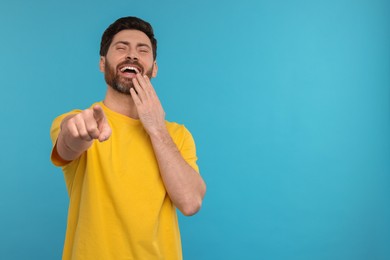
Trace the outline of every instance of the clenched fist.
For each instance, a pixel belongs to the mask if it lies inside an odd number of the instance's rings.
[[[62,159],[70,161],[75,159],[79,156],[92,145],[93,140],[97,139],[101,142],[108,140],[111,135],[111,128],[107,120],[103,110],[99,105],[95,105],[93,108],[87,109],[77,114],[66,117],[61,124],[61,129],[57,143],[57,151]]]

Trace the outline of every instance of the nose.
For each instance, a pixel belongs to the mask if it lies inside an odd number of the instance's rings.
[[[126,59],[133,60],[138,60],[138,56],[137,51],[130,48],[129,49],[128,53],[127,51]]]

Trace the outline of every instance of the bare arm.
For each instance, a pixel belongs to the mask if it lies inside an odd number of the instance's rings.
[[[96,104],[93,108],[84,110],[77,114],[66,117],[61,123],[61,128],[55,148],[59,156],[66,161],[71,161],[77,158],[91,146],[95,138],[102,142],[108,139],[111,134],[111,129],[106,119],[103,109]]]
[[[136,91],[131,88],[131,94],[137,109],[141,121],[151,140],[158,163],[161,175],[166,189],[173,203],[183,214],[188,216],[197,213],[201,206],[206,190],[206,186],[201,176],[184,160],[168,132],[165,123],[165,113],[148,77],[137,74],[137,76],[133,81]]]

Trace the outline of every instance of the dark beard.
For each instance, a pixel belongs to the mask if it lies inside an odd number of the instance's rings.
[[[130,89],[135,87],[134,86],[131,78],[126,78],[121,76],[117,74],[117,69],[112,68],[110,64],[106,58],[105,65],[105,70],[104,75],[106,83],[111,87],[118,92],[126,95],[130,95]],[[118,65],[118,67],[124,65],[136,65],[141,68],[143,69],[143,67],[137,62],[132,62],[128,61],[122,63]],[[146,75],[150,78],[152,77],[153,67],[146,71],[145,75]]]

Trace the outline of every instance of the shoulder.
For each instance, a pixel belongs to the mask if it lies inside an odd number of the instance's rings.
[[[187,133],[187,132],[189,133],[188,129],[182,124],[178,124],[180,123],[166,121],[166,125],[168,130],[171,135],[171,136],[175,136],[179,135],[179,136]]]
[[[185,125],[174,122],[170,122],[166,121],[167,128],[169,133],[176,144],[179,148],[180,149],[184,144],[189,142],[192,143],[194,142],[193,139],[192,135]]]

